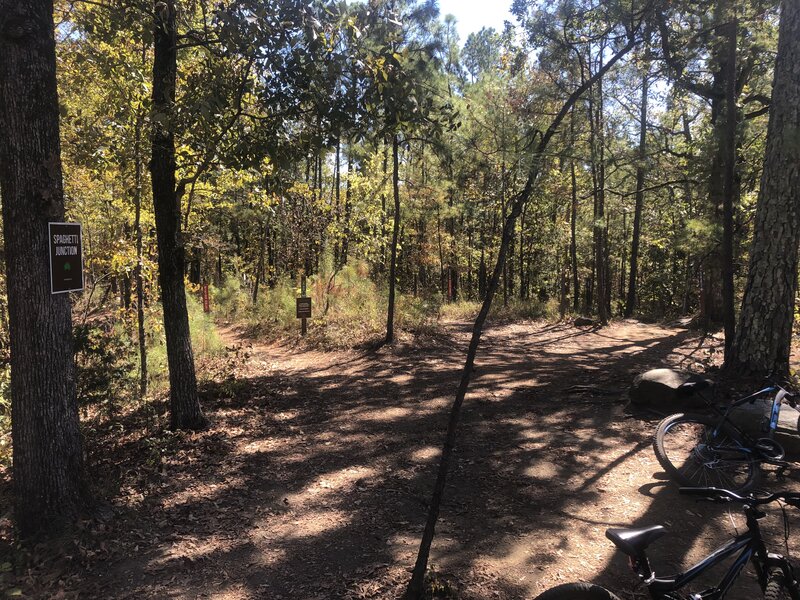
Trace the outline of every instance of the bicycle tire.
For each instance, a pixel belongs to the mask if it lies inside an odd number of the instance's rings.
[[[785,582],[785,579],[782,571],[777,570],[770,573],[764,592],[764,600],[790,600],[792,596]]]
[[[742,492],[755,486],[760,477],[760,469],[756,460],[726,460],[724,454],[711,450],[707,446],[710,434],[718,424],[718,420],[702,415],[678,413],[664,418],[657,427],[653,443],[654,452],[658,461],[670,477],[680,485],[696,487],[719,487],[736,492]],[[729,452],[736,453],[735,447],[740,445],[739,438],[731,428],[723,426],[719,435],[714,441],[715,445],[730,443]]]
[[[602,587],[592,584],[579,582],[563,584],[544,592],[535,598],[535,600],[620,600],[616,595]]]

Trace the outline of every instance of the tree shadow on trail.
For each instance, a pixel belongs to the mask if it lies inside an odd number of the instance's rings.
[[[124,475],[121,491],[114,500],[117,515],[103,539],[115,547],[86,559],[74,588],[86,597],[243,598],[391,598],[403,589],[418,546],[453,392],[459,377],[469,330],[457,328],[450,346],[422,353],[405,346],[396,353],[365,352],[297,362],[291,370],[206,383],[202,397],[215,426],[208,432],[170,437],[166,449],[153,449],[154,465],[138,465],[142,472]],[[562,326],[491,327],[483,341],[474,381],[464,405],[462,425],[432,555],[433,567],[465,598],[527,598],[554,582],[580,578],[582,565],[602,582],[616,583],[616,564],[606,564],[608,542],[601,536],[604,526],[666,515],[682,502],[666,487],[650,498],[636,492],[653,474],[649,442],[653,424],[624,417],[622,399],[564,392],[578,382],[624,387],[637,372],[679,360],[693,333],[642,328],[635,339],[626,339],[611,329],[586,333]],[[118,456],[141,453],[141,439],[117,447]],[[686,535],[698,535],[701,528],[691,523]]]

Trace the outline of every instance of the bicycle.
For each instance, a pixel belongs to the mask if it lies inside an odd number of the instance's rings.
[[[628,555],[631,568],[645,585],[654,600],[723,600],[749,560],[753,563],[765,600],[800,599],[800,587],[789,559],[779,554],[768,552],[762,537],[758,520],[767,515],[758,506],[780,501],[800,509],[800,492],[779,492],[761,497],[753,495],[742,496],[728,490],[709,487],[705,488],[680,488],[681,493],[694,496],[699,499],[720,503],[741,502],[746,518],[747,530],[717,549],[684,572],[666,577],[657,577],[646,555],[647,546],[667,533],[661,525],[632,529],[607,529],[606,536],[616,547]],[[586,583],[569,583],[551,589],[538,596],[535,600],[619,600],[618,596],[603,587]],[[681,590],[704,572],[739,552],[737,556],[718,585],[698,593],[683,595]]]
[[[790,464],[784,460],[785,452],[780,443],[773,439],[782,403],[786,401],[794,408],[797,404],[791,393],[779,385],[774,383],[750,395],[731,403],[724,412],[707,400],[700,392],[710,384],[704,381],[684,383],[678,390],[683,395],[699,394],[717,416],[683,413],[677,413],[664,418],[657,427],[653,443],[656,458],[670,477],[683,486],[715,486],[734,491],[745,491],[756,485],[760,477],[762,462],[778,466],[778,474],[781,478]],[[767,436],[756,439],[743,431],[730,420],[731,411],[746,403],[754,403],[758,398],[774,393]]]

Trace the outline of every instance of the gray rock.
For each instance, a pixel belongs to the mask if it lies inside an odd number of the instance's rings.
[[[651,370],[637,376],[634,380],[629,391],[631,402],[638,406],[649,406],[667,413],[692,406],[701,406],[705,403],[696,396],[688,396],[677,393],[677,388],[688,381],[700,381],[705,379],[703,377],[671,369],[663,368]]]
[[[747,403],[732,410],[729,415],[730,420],[738,427],[755,438],[767,437],[773,397],[766,397],[757,400],[752,404]],[[775,440],[781,444],[785,450],[788,459],[794,460],[800,457],[800,412],[784,403],[781,407],[778,425],[775,435]]]

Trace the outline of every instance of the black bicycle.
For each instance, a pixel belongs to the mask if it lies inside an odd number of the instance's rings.
[[[658,425],[653,444],[656,457],[668,475],[683,486],[715,486],[734,491],[745,491],[756,485],[760,477],[762,462],[777,466],[779,476],[789,467],[789,463],[783,460],[785,453],[783,448],[774,438],[781,406],[784,401],[795,407],[796,403],[791,393],[776,383],[732,403],[723,411],[704,398],[716,416],[678,413],[664,418]],[[767,435],[757,439],[743,431],[730,420],[731,411],[746,403],[754,403],[757,399],[773,395]],[[679,388],[679,392],[686,395],[700,392],[709,385],[703,381],[686,383]]]
[[[631,568],[643,582],[654,600],[723,600],[746,564],[751,561],[755,569],[765,600],[800,600],[800,587],[788,558],[776,553],[768,552],[762,537],[758,521],[766,515],[757,506],[780,501],[800,509],[800,492],[779,492],[765,496],[742,496],[727,490],[710,487],[702,488],[681,488],[680,492],[700,499],[720,503],[741,503],[746,519],[747,530],[713,552],[683,573],[665,577],[656,575],[646,555],[647,546],[667,533],[663,526],[656,526],[632,529],[607,529],[606,535],[618,548],[628,555]],[[586,583],[570,583],[553,588],[538,596],[536,600],[620,600],[616,595],[602,587]],[[718,585],[700,592],[686,595],[680,591],[705,571],[734,555],[735,559]]]

